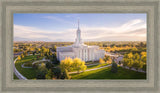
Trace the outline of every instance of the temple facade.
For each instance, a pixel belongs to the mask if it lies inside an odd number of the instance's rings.
[[[76,38],[74,44],[69,46],[63,47],[57,47],[56,52],[57,50],[57,58],[59,61],[63,60],[67,57],[69,57],[73,59],[77,57],[86,62],[89,61],[98,61],[99,59],[104,57],[105,55],[105,51],[101,49],[99,49],[99,46],[89,46],[84,44],[81,37],[81,31],[79,27],[79,20],[78,23],[78,28],[76,34]]]

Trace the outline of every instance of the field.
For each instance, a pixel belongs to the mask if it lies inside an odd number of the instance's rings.
[[[110,72],[111,67],[107,67],[105,68],[104,68],[92,71],[88,71],[83,73],[77,74],[71,74],[71,78],[74,79],[146,79],[146,75],[145,73],[137,72],[122,68],[123,67],[118,67],[118,71],[119,72],[115,73]]]

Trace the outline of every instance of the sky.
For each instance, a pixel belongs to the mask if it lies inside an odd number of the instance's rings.
[[[15,13],[14,15],[13,13],[14,35],[14,41],[37,41],[58,42],[74,42],[76,37],[76,29],[77,31],[78,19],[80,22],[80,28],[83,42],[88,41],[146,41],[146,32],[147,34],[146,19],[147,15],[144,13],[115,13],[70,13],[66,14],[62,13]]]

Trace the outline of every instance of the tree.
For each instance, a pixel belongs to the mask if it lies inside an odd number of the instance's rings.
[[[73,60],[73,68],[78,71],[78,74],[81,69],[81,63],[82,65],[81,60],[82,59],[76,58],[74,59]]]
[[[99,62],[100,64],[104,64],[106,62],[101,58],[100,57]]]
[[[37,54],[35,53],[37,52],[32,52],[33,55]]]
[[[130,52],[128,55],[129,60],[130,59],[133,58],[133,54]]]
[[[40,53],[40,56],[43,57],[45,55],[42,53]]]
[[[141,52],[141,56],[146,56],[148,54],[145,52]]]
[[[146,55],[142,55],[141,57],[141,61],[144,63],[146,63],[147,58]]]
[[[23,52],[21,55],[21,58],[24,58]]]
[[[70,79],[70,77],[67,70],[65,69],[64,73],[63,71],[63,75],[64,77],[62,78],[66,79]]]
[[[127,65],[131,70],[133,63],[133,59],[129,59],[128,61],[129,61]]]
[[[57,52],[56,51],[56,47],[57,48],[55,44],[53,47],[53,51]]]
[[[65,59],[61,61],[60,66],[60,67],[63,73],[64,72],[66,68],[67,71],[71,71],[73,69],[72,65],[73,67],[72,63],[73,65],[73,61],[70,57],[66,57]]]
[[[38,79],[45,79],[45,74],[46,76],[47,71],[46,67],[44,63],[40,63],[42,64],[38,67],[38,71],[36,76],[37,78]]]
[[[53,66],[53,64],[49,62],[46,63],[46,68],[49,69],[51,69]]]
[[[120,66],[122,63],[120,60],[119,62],[118,62]]]
[[[113,61],[112,60],[110,56],[106,56],[106,54],[103,60],[107,63],[109,64]]]
[[[49,54],[51,57],[52,53],[52,52],[49,48]]]
[[[53,75],[52,70],[50,68],[47,72],[47,74],[45,76],[46,79],[52,79]]]
[[[113,73],[117,73],[118,69],[117,64],[113,61],[111,69],[112,74]]]
[[[134,54],[133,58],[135,59],[133,60],[140,60],[140,57],[138,53]]]
[[[138,70],[139,66],[139,61],[137,60],[136,59],[132,66],[137,70]]]
[[[78,74],[79,72],[80,71],[85,71],[86,70],[86,66],[84,61],[83,61],[79,58],[74,58],[73,61],[73,69],[77,70]]]
[[[142,69],[144,64],[141,60],[139,63],[139,69]]]
[[[82,61],[81,70],[82,71],[84,72],[87,68],[87,66],[86,66],[84,61]]]
[[[123,61],[122,62],[124,67],[128,65],[128,59],[127,58],[123,58]]]
[[[54,75],[54,77],[55,75],[57,79],[60,79],[61,77],[61,70],[58,66],[57,68],[55,68],[52,70]]]
[[[25,56],[27,56],[28,55],[26,51],[22,54]]]
[[[21,60],[21,57],[19,56],[18,55],[17,60]]]

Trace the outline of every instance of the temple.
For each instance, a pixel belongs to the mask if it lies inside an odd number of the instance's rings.
[[[57,50],[57,58],[59,61],[63,60],[67,57],[69,57],[73,59],[77,57],[86,62],[89,61],[98,61],[99,59],[104,57],[105,55],[105,51],[101,49],[99,49],[99,46],[89,46],[84,44],[81,37],[81,31],[79,25],[79,20],[78,23],[78,28],[76,34],[76,38],[74,44],[69,46],[63,47],[57,47],[56,52]]]

